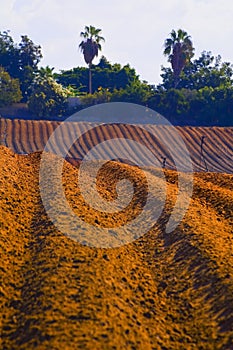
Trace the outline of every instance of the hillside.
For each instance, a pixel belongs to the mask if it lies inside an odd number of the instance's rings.
[[[76,143],[71,149],[68,156],[71,161],[78,160],[83,157],[83,149],[87,150],[92,148],[95,145],[106,140],[115,138],[128,138],[139,142],[144,141],[146,147],[150,149],[161,164],[163,157],[166,157],[166,168],[175,169],[174,161],[168,151],[164,146],[163,140],[167,141],[175,149],[174,141],[173,128],[166,126],[160,126],[148,125],[148,133],[138,125],[118,124],[98,125],[93,123],[83,122],[63,122],[61,131],[57,136],[58,144],[65,145],[68,143],[71,135],[75,134],[79,135],[90,129],[86,135],[81,146]],[[232,145],[233,133],[233,127],[176,127],[176,129],[184,141],[190,154],[192,161],[194,171],[204,171],[228,173],[233,173],[233,149]],[[12,120],[0,118],[0,144],[11,148],[14,152],[19,153],[26,154],[43,150],[52,132],[62,123],[49,121],[37,121],[16,119]],[[201,139],[204,135],[204,140],[203,149],[201,154]],[[182,152],[176,156],[181,163],[182,161]],[[106,159],[110,159],[109,154],[105,154]],[[124,149],[122,153],[124,156]]]
[[[0,145],[0,187],[1,195],[0,218],[1,231],[0,244],[0,266],[1,348],[5,350],[59,349],[128,349],[185,350],[208,349],[231,350],[233,342],[233,285],[232,186],[233,174],[213,173],[194,173],[194,190],[189,209],[180,225],[170,234],[166,233],[165,226],[174,204],[177,188],[177,176],[173,170],[165,170],[167,185],[167,196],[165,208],[156,226],[140,238],[118,248],[91,248],[67,237],[57,230],[46,214],[40,198],[39,181],[40,152],[27,155],[19,155]],[[53,123],[13,121],[1,120],[1,130],[8,146],[16,151],[28,153],[42,149],[46,139],[54,127]],[[63,184],[68,202],[75,213],[92,224],[104,224],[103,219],[84,205],[76,182],[78,169],[66,161],[63,170]],[[208,164],[219,171],[232,172],[230,161],[231,129],[212,128],[207,134],[219,141],[209,147]],[[114,181],[113,170],[134,179],[140,192],[143,185],[134,166],[109,161],[106,174],[98,182],[104,198],[112,198],[105,184]],[[193,158],[198,165],[198,153],[194,152],[201,136],[206,129],[185,128],[182,134],[189,140]],[[151,181],[156,185],[159,180],[155,172],[150,172]],[[125,217],[120,217],[115,224],[121,224]],[[221,157],[216,155],[216,149],[222,150]],[[107,220],[114,220],[110,215]]]

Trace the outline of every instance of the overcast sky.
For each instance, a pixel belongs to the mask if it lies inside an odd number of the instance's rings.
[[[162,53],[164,40],[168,36],[172,29],[184,29],[191,35],[197,58],[203,50],[212,51],[213,55],[221,54],[223,61],[233,62],[233,0],[118,0],[112,1],[106,0],[0,0],[0,15],[1,31],[9,29],[15,41],[19,43],[21,35],[27,34],[34,42],[42,46],[43,59],[41,65],[54,67],[57,72],[63,69],[68,69],[78,66],[86,66],[78,47],[80,40],[79,34],[83,30],[85,25],[92,25],[102,29],[102,34],[106,39],[99,57],[103,54],[112,63],[119,63],[123,65],[128,63],[135,68],[141,79],[153,84],[160,83],[161,65],[169,66]],[[98,58],[93,62],[98,64]]]

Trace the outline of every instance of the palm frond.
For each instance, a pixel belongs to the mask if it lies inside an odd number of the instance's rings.
[[[165,40],[164,45],[164,55],[168,57],[168,61],[171,63],[176,84],[178,83],[181,72],[184,67],[190,60],[194,55],[194,51],[193,44],[191,38],[186,31],[178,28],[177,32],[173,29],[170,34],[170,37]]]

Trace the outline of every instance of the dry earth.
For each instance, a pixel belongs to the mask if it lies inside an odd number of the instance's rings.
[[[0,348],[6,350],[50,349],[54,350],[93,349],[186,350],[206,349],[233,350],[233,246],[232,213],[233,206],[232,191],[232,128],[177,128],[188,141],[194,166],[198,167],[200,139],[204,132],[208,135],[208,166],[228,174],[213,172],[194,173],[194,189],[189,209],[179,226],[171,233],[167,234],[165,228],[175,202],[177,193],[177,173],[171,170],[164,170],[167,185],[166,204],[157,224],[146,234],[130,243],[117,248],[97,248],[85,246],[61,233],[53,224],[47,215],[41,201],[39,183],[40,152],[20,156],[4,146],[0,146],[0,233],[0,300],[1,316],[0,323],[1,341]],[[94,227],[121,225],[143,208],[143,201],[132,206],[120,216],[104,215],[85,204],[77,183],[78,168],[65,161],[62,180],[67,200],[76,214]],[[41,149],[52,130],[57,126],[53,123],[1,120],[1,141],[16,151],[27,153]],[[131,180],[139,194],[146,195],[145,181],[137,167],[110,161],[100,174],[98,182],[99,189],[105,199],[110,200],[116,196],[114,184],[116,173]],[[162,181],[156,169],[147,169],[148,175],[155,186]],[[66,222],[67,216],[61,209],[60,214]],[[84,232],[84,236],[90,236],[91,232]],[[116,134],[121,131],[115,126]],[[51,161],[57,158],[51,154]]]
[[[233,127],[180,127],[172,128],[168,126],[160,126],[148,125],[148,132],[143,129],[144,125],[111,124],[107,125],[98,125],[94,123],[82,122],[63,122],[62,127],[56,135],[56,141],[62,148],[69,142],[71,135],[82,135],[80,142],[73,145],[68,155],[72,159],[79,159],[83,157],[83,153],[100,142],[115,138],[126,138],[145,143],[146,147],[152,151],[160,164],[162,164],[162,158],[166,156],[166,167],[173,169],[175,168],[174,162],[169,151],[164,145],[165,140],[175,149],[174,136],[174,130],[176,130],[185,142],[191,157],[193,164],[194,171],[205,171],[229,173],[233,173],[233,149],[232,145],[233,131]],[[7,146],[17,153],[30,153],[43,150],[52,132],[62,123],[49,121],[33,121],[16,119],[12,120],[0,118],[0,144]],[[182,152],[176,155],[178,161],[182,162]],[[201,138],[205,136],[202,153],[201,152]],[[109,159],[110,154],[106,154],[106,159]],[[124,155],[124,149],[122,149],[122,158]]]

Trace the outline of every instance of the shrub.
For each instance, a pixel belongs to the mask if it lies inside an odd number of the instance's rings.
[[[65,89],[52,78],[48,77],[48,78],[39,79],[35,82],[32,93],[29,99],[29,110],[37,116],[39,117],[60,116],[65,113],[67,106],[67,101],[68,91]]]
[[[1,67],[0,68],[0,107],[10,106],[11,104],[19,102],[22,98],[22,94],[20,89],[20,85],[18,79],[15,79],[11,78],[9,74]]]

